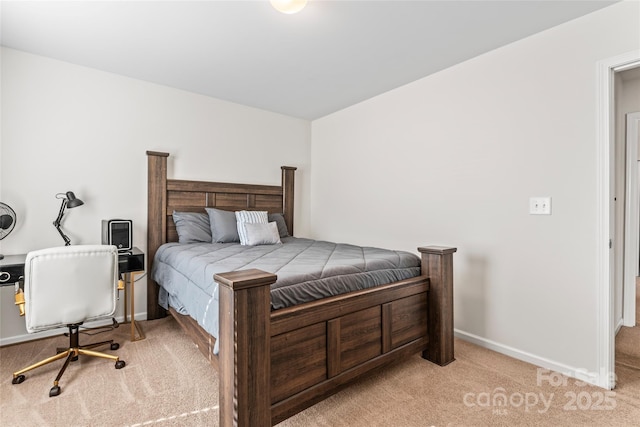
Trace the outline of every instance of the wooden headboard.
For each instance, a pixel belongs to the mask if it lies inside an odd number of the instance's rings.
[[[283,213],[290,235],[294,235],[294,189],[295,167],[282,166],[282,180],[280,186],[228,183],[167,179],[167,160],[169,153],[147,151],[148,161],[148,171],[147,256],[148,262],[147,271],[151,271],[152,264],[157,250],[163,243],[179,241],[172,217],[173,211],[205,212],[205,207],[214,207],[220,209],[233,211],[240,210],[261,210],[273,213]],[[154,319],[165,315],[164,311],[158,304],[158,284],[149,278],[147,288],[147,319]]]

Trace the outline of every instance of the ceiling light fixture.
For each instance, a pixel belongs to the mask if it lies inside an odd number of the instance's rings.
[[[271,5],[277,10],[283,13],[288,14],[294,14],[300,11],[306,6],[307,0],[270,0]]]

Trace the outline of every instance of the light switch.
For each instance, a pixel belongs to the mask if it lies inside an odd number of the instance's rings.
[[[529,213],[535,215],[551,215],[551,197],[531,197],[529,203]]]

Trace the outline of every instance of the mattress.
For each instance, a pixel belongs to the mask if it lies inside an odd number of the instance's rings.
[[[218,286],[212,278],[217,273],[254,268],[277,274],[277,282],[271,285],[271,309],[275,310],[353,291],[386,284],[420,275],[420,259],[417,255],[407,252],[291,237],[282,238],[282,244],[254,246],[244,246],[237,243],[167,243],[158,248],[150,276],[160,285],[160,305],[166,308],[170,306],[180,313],[190,315],[211,335],[218,338]]]

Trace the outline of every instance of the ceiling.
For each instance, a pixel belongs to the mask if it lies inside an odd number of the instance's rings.
[[[3,46],[113,73],[160,84],[291,116],[313,120],[441,70],[486,52],[609,5],[615,1],[575,0],[501,1],[343,1],[311,0],[303,11],[293,16],[274,11],[267,0],[257,1],[3,1],[0,6],[1,22],[0,39]]]

